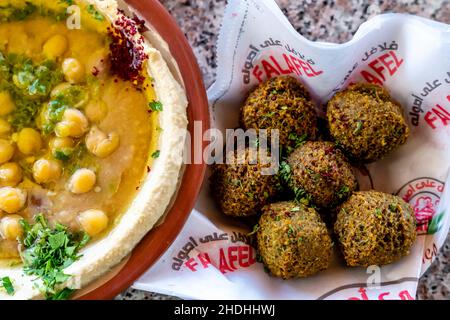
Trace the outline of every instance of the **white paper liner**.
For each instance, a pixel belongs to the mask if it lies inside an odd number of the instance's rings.
[[[368,165],[371,179],[361,174],[358,178],[362,189],[374,189],[398,195],[407,200],[414,207],[419,223],[419,236],[409,256],[378,270],[359,268],[348,268],[336,252],[330,269],[309,278],[285,281],[268,275],[260,263],[255,262],[255,251],[246,244],[245,235],[250,231],[235,220],[222,216],[211,197],[207,177],[195,210],[177,239],[156,265],[134,284],[135,288],[193,299],[396,299],[410,300],[415,298],[418,279],[429,267],[446,238],[450,223],[450,187],[445,188],[450,164],[450,54],[450,26],[414,16],[398,14],[387,14],[375,17],[362,25],[351,41],[341,44],[312,42],[298,35],[273,0],[242,0],[230,2],[226,10],[217,48],[218,54],[217,80],[208,92],[214,126],[221,130],[238,127],[239,109],[247,93],[261,80],[286,73],[296,76],[310,91],[322,114],[325,103],[338,91],[353,83],[372,81],[382,84],[403,107],[411,130],[407,144],[381,161]],[[291,64],[291,70],[286,60],[286,55]]]

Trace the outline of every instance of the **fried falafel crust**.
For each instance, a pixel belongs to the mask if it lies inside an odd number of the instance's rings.
[[[401,106],[391,98],[389,94],[386,90],[379,86],[371,84],[356,84],[343,91],[338,93],[328,102],[327,109],[327,117],[330,134],[337,144],[342,147],[346,154],[352,161],[364,163],[369,163],[383,158],[388,154],[392,152],[405,143],[409,135],[409,128],[403,115]]]
[[[306,277],[328,268],[331,260],[332,250],[333,244],[326,227],[316,210],[296,203],[292,202],[280,202],[268,205],[263,208],[263,213],[260,219],[257,234],[258,251],[264,265],[268,268],[272,275],[286,279],[293,278]]]
[[[392,263],[409,254],[416,237],[416,220],[412,207],[399,197],[376,191],[355,192],[340,208],[334,228],[339,241],[341,249],[348,266],[357,266],[384,265]]]
[[[303,190],[310,196],[313,203],[318,206],[324,208],[329,208],[337,206],[348,198],[352,192],[358,189],[358,183],[351,166],[344,154],[331,142],[317,141],[315,142],[309,141],[298,148],[289,156],[288,161],[292,173],[290,181],[294,188],[298,188]]]
[[[269,203],[270,200],[274,198],[280,186],[278,175],[262,175],[262,169],[270,167],[270,164],[262,164],[260,160],[254,164],[250,164],[251,157],[250,152],[258,152],[249,147],[244,150],[236,151],[232,152],[233,164],[216,164],[212,166],[212,173],[210,181],[212,193],[222,212],[226,215],[238,217],[250,216],[259,214],[263,206]]]
[[[280,145],[295,145],[296,138],[305,135],[311,140],[316,139],[317,133],[317,116],[314,103],[311,101],[310,94],[304,86],[294,78],[290,76],[280,76],[282,77],[272,78],[261,84],[251,91],[241,109],[240,121],[242,126],[246,129],[278,129],[279,133]]]

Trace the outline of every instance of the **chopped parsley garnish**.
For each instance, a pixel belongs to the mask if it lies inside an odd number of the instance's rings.
[[[307,136],[306,134],[300,135],[300,136],[295,133],[290,133],[288,137],[289,140],[294,141],[295,148],[297,148],[306,142],[307,138]]]
[[[280,176],[284,182],[289,183],[290,183],[291,178],[291,174],[292,174],[290,166],[287,162],[283,161],[280,165],[280,171],[279,169]]]
[[[0,287],[3,287],[7,293],[9,295],[13,295],[15,291],[14,287],[10,278],[8,277],[4,277],[0,279],[1,280]]]
[[[288,227],[288,231],[287,233],[288,237],[291,237],[293,234],[294,236],[295,230],[292,225],[289,225]]]
[[[348,186],[345,186],[341,187],[339,191],[337,193],[338,198],[341,199],[342,199],[348,196],[349,191],[350,193],[350,188]]]
[[[246,235],[251,236],[255,234],[259,231],[260,227],[259,224],[256,224],[253,228],[252,232],[251,232]]]
[[[160,154],[160,150],[156,150],[156,151],[152,153],[151,157],[154,159],[155,159],[159,158]]]
[[[43,133],[47,135],[51,133],[52,133],[55,128],[56,124],[62,120],[65,109],[66,111],[68,107],[69,106],[61,102],[60,100],[52,100],[47,104],[47,108],[45,114],[46,121],[43,125]]]
[[[0,90],[8,92],[13,100],[16,107],[14,111],[6,118],[17,131],[25,127],[35,127],[35,119],[39,112],[43,103],[47,101],[50,92],[56,84],[62,82],[63,78],[62,72],[53,61],[45,61],[39,64],[35,64],[32,60],[22,55],[14,54],[4,54],[0,52]]]
[[[159,112],[163,111],[163,106],[161,102],[157,101],[153,101],[149,103],[149,106],[150,110],[154,111]]]
[[[48,298],[48,300],[65,300],[69,299],[71,295],[72,295],[75,290],[66,287],[58,292],[54,295]]]
[[[4,22],[21,21],[25,20],[34,15],[38,15],[47,17],[52,18],[58,21],[61,21],[67,17],[67,13],[65,8],[51,9],[44,6],[38,5],[33,4],[31,0],[30,0],[21,5],[13,4],[6,4],[0,6],[0,22]],[[69,5],[75,4],[73,0],[60,0],[61,3],[66,3]]]
[[[36,224],[30,225],[26,220],[21,220],[21,224],[24,230],[24,237],[21,243],[25,249],[21,254],[24,265],[24,274],[37,276],[42,282],[42,284],[35,283],[48,300],[67,298],[70,289],[60,287],[71,277],[62,271],[80,258],[79,250],[85,246],[90,239],[88,235],[84,233],[72,233],[64,225],[58,224],[53,228],[49,226],[44,216],[40,214],[35,217]]]
[[[393,203],[392,202],[389,206],[389,210],[392,212],[397,212],[398,210],[397,204]]]
[[[356,129],[354,130],[353,134],[357,134],[362,130],[363,126],[363,122],[362,120],[358,120],[357,123]]]
[[[296,202],[306,205],[311,205],[311,197],[305,190],[298,187],[292,182],[292,171],[289,164],[285,161],[281,161],[280,167],[279,174],[282,181],[287,185],[294,191],[295,199]]]
[[[93,18],[99,21],[104,21],[105,19],[103,15],[95,9],[94,4],[93,6],[92,4],[87,6],[87,12],[92,15]]]
[[[375,215],[379,218],[383,217],[382,216],[382,210],[380,208],[376,208],[375,211]]]
[[[269,112],[262,116],[265,118],[270,118],[274,116],[275,114],[276,113],[272,111],[270,112]]]
[[[69,161],[73,152],[73,149],[71,148],[63,148],[65,149],[60,149],[55,151],[53,154],[54,158],[58,160],[65,161]]]
[[[306,134],[300,135],[300,136],[293,132],[288,135],[288,138],[291,142],[292,140],[292,145],[287,146],[286,149],[287,155],[288,155],[294,151],[294,150],[302,145],[306,142],[308,137]]]
[[[85,143],[80,142],[73,148],[59,149],[66,155],[59,154],[63,157],[67,156],[70,158],[65,162],[64,170],[71,175],[77,170],[81,168],[91,168],[95,172],[99,172],[99,164],[95,160],[94,156],[88,152]],[[54,153],[53,157],[54,156],[56,158]]]
[[[0,19],[2,22],[17,21],[25,20],[25,19],[33,14],[37,11],[38,7],[32,3],[30,2],[26,2],[24,6],[20,7],[13,6],[12,4],[0,7]]]
[[[264,262],[263,261],[262,256],[258,253],[256,253],[256,261],[260,263]]]

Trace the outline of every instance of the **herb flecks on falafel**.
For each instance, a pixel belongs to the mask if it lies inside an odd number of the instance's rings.
[[[356,192],[341,206],[334,229],[339,241],[343,254],[348,266],[356,266],[385,265],[396,261],[402,257],[408,255],[416,237],[416,221],[412,207],[400,198],[396,196],[375,191],[366,191],[362,192]]]
[[[323,208],[331,208],[345,201],[350,195],[354,191],[359,187],[351,166],[346,158],[340,150],[331,142],[315,141],[317,142],[308,141],[302,146],[294,151],[288,158],[288,162],[291,172],[289,184],[293,190],[303,190],[309,197],[314,205]]]
[[[409,129],[403,114],[401,106],[391,98],[389,94],[386,90],[379,86],[371,84],[357,84],[349,87],[348,89],[338,93],[328,102],[327,109],[327,117],[330,133],[333,138],[336,142],[345,152],[350,159],[356,162],[369,163],[381,159],[405,143],[409,135]]]
[[[241,125],[246,129],[279,129],[279,135],[280,145],[290,148],[295,148],[307,138],[311,140],[315,140],[317,133],[317,117],[314,105],[306,88],[294,78],[289,75],[270,79],[256,87],[249,95],[241,109]]]
[[[258,252],[262,261],[271,274],[284,279],[306,277],[328,268],[331,260],[332,250],[333,245],[325,225],[316,210],[291,201],[275,203],[264,207],[263,212],[258,224],[257,234]]]
[[[227,215],[239,217],[256,215],[260,212],[261,208],[272,200],[280,187],[279,179],[277,175],[265,175],[263,169],[269,168],[271,164],[264,164],[258,159],[253,164],[251,152],[252,148],[244,148],[246,149],[232,152],[227,156],[233,158],[233,163],[229,164],[216,164],[212,166],[211,186],[212,192],[223,213]]]

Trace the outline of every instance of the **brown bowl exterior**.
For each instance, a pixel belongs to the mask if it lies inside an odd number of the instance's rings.
[[[170,246],[181,230],[194,205],[200,190],[206,169],[206,163],[200,164],[190,164],[186,165],[184,173],[177,197],[165,218],[164,223],[149,232],[133,251],[128,261],[115,277],[106,283],[79,298],[85,300],[112,299],[132,285],[141,275],[153,265]],[[183,33],[179,28],[174,20],[162,5],[156,0],[126,0],[129,4],[139,12],[155,29],[168,44],[171,52],[177,62],[185,84],[189,105],[187,110],[189,123],[188,129],[193,139],[193,127],[194,121],[201,121],[203,133],[210,128],[208,103],[201,73],[192,50]],[[192,149],[195,143],[191,143]]]

